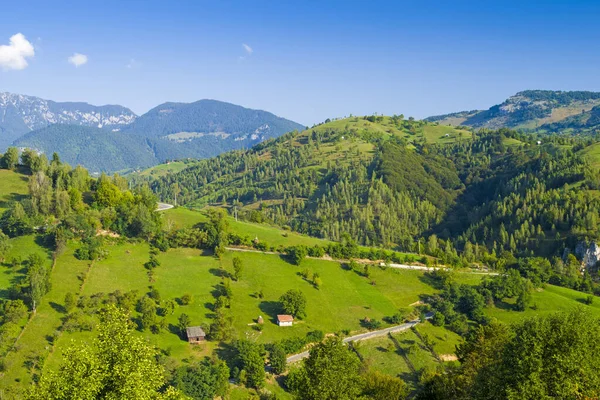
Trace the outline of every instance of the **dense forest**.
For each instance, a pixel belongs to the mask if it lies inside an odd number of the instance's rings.
[[[564,247],[574,246],[578,240],[595,239],[599,205],[594,190],[599,186],[594,171],[578,151],[589,143],[583,140],[549,137],[538,145],[535,138],[507,130],[478,132],[474,137],[451,144],[408,143],[400,138],[353,130],[330,130],[325,128],[297,134],[290,134],[247,151],[230,153],[201,162],[178,173],[163,177],[150,184],[158,196],[167,201],[174,201],[174,187],[178,188],[178,203],[194,206],[209,204],[235,205],[250,219],[263,220],[316,236],[336,240],[346,232],[360,243],[415,251],[419,237],[424,240],[431,235],[451,240],[456,247],[463,248],[468,241],[500,254],[504,250],[523,255],[561,255]]]

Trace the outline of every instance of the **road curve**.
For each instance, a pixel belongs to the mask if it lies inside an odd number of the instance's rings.
[[[387,328],[381,330],[373,331],[348,337],[342,340],[345,343],[353,342],[355,341],[366,340],[387,335],[389,333],[400,332],[411,328],[419,323],[419,320],[413,320],[413,321],[399,325]],[[301,353],[293,355],[287,358],[287,363],[293,363],[305,358],[309,357],[309,350]],[[427,318],[432,318],[428,313]]]

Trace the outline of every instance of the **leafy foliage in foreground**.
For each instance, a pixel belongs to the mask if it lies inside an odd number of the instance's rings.
[[[123,398],[138,399],[175,399],[182,398],[171,388],[164,393],[160,392],[165,382],[163,367],[156,360],[157,350],[141,338],[135,335],[127,314],[113,306],[109,306],[102,316],[98,331],[98,336],[91,346],[73,347],[67,351],[58,372],[49,372],[43,375],[39,384],[30,391],[28,398],[32,400],[42,399],[46,400],[73,399],[119,399]]]
[[[595,398],[600,395],[600,376],[596,373],[600,360],[600,321],[583,309],[576,309],[568,313],[559,313],[544,317],[534,317],[512,327],[496,324],[481,326],[473,332],[465,344],[460,346],[457,352],[461,365],[447,372],[440,372],[428,380],[418,399],[514,399]]]

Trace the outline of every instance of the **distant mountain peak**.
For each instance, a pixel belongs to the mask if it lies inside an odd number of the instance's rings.
[[[429,117],[425,120],[445,125],[463,125],[478,128],[488,128],[495,129],[504,127],[529,130],[556,123],[579,114],[588,112],[600,104],[600,93],[587,91],[525,90],[518,92],[501,103],[482,111],[466,111]]]
[[[100,127],[121,126],[130,124],[137,118],[136,114],[126,107],[115,105],[94,106],[83,102],[58,102],[42,99],[38,97],[0,91],[0,151],[18,138],[31,131],[43,128],[55,124],[75,125],[93,127]]]

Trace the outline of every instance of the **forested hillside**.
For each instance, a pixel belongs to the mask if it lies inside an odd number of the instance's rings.
[[[363,244],[393,246],[412,251],[417,250],[417,238],[425,240],[432,235],[451,239],[458,250],[476,244],[498,255],[505,250],[517,254],[561,255],[564,247],[573,247],[579,240],[597,238],[596,224],[600,207],[596,193],[597,179],[580,152],[589,142],[560,138],[547,138],[539,145],[536,138],[505,130],[480,132],[449,143],[429,143],[419,132],[414,135],[391,131],[385,124],[393,124],[391,118],[363,126],[364,119],[351,118],[317,127],[299,134],[290,134],[247,151],[230,153],[199,163],[180,172],[161,177],[152,183],[153,190],[164,200],[173,201],[175,184],[179,193],[178,202],[195,208],[210,204],[237,205],[240,213],[256,220],[265,220],[319,237],[337,240],[346,232]],[[403,121],[404,126],[417,130],[418,122]]]

